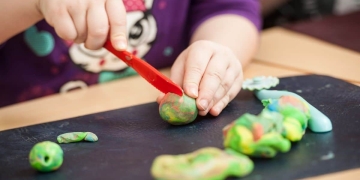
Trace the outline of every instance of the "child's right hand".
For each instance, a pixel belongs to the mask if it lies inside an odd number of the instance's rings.
[[[127,44],[126,37],[126,11],[122,0],[38,0],[37,6],[47,22],[52,26],[53,26],[57,34],[62,38],[66,40],[71,40],[77,43],[85,43],[85,47],[94,50],[102,47],[108,37],[110,37],[112,43],[116,50],[121,50],[126,49]]]

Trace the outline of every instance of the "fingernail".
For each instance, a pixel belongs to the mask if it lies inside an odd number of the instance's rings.
[[[201,116],[206,116],[207,113],[204,111],[200,111],[199,114]]]
[[[188,84],[186,85],[185,86],[186,90],[191,94],[188,94],[194,98],[197,98],[198,96],[198,90],[197,86],[196,86],[192,84]]]
[[[126,50],[127,48],[127,44],[125,40],[124,39],[120,39],[117,43],[116,45],[118,50]]]
[[[220,114],[221,110],[221,108],[217,106],[218,107],[214,107],[213,110],[217,115]]]
[[[198,92],[196,88],[191,88],[190,91],[191,92],[193,96],[197,97],[198,96]]]
[[[208,106],[208,104],[207,100],[201,100],[200,102],[200,106],[204,109],[202,110],[206,110]]]

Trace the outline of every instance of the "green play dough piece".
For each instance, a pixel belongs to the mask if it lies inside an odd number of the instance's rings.
[[[251,173],[254,167],[254,163],[248,157],[233,150],[229,149],[223,150],[213,147],[206,147],[187,154],[173,155],[161,155],[155,158],[152,165],[151,170],[151,174],[155,179],[162,180],[184,179],[189,180],[219,180],[224,179],[230,176],[238,177],[242,177],[247,175]]]
[[[283,123],[283,116],[279,113],[270,111],[265,109],[258,115],[254,115],[247,113],[244,114],[230,124],[223,128],[224,146],[225,148],[229,148],[246,155],[254,157],[272,158],[275,157],[278,152],[284,153],[289,151],[291,147],[291,143],[289,140],[282,136],[284,130]]]
[[[37,143],[31,150],[29,154],[29,161],[31,166],[35,169],[42,172],[47,172],[56,170],[62,165],[63,161],[63,151],[59,145],[53,142],[48,141],[44,141],[44,142]]]
[[[195,99],[192,98],[184,94],[182,95],[184,96],[179,96],[173,93],[167,93],[161,101],[160,103],[159,110],[160,115],[163,120],[171,124],[176,125],[182,125],[187,124],[192,122],[196,119],[198,112]]]
[[[69,133],[65,133],[58,136],[57,139],[58,143],[67,143],[83,141],[95,142],[98,141],[98,138],[94,133],[90,132],[71,132]]]

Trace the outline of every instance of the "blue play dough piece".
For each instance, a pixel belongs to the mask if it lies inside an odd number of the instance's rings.
[[[256,96],[259,100],[275,99],[279,99],[281,96],[288,95],[294,96],[304,101],[308,105],[310,109],[310,113],[311,117],[309,121],[309,128],[314,132],[320,132],[318,133],[324,132],[328,132],[332,130],[332,124],[329,118],[326,116],[321,112],[314,107],[304,99],[300,96],[292,92],[287,91],[271,90],[260,90],[254,92]]]
[[[53,51],[55,43],[54,44],[54,39],[51,33],[50,33],[46,31],[38,31],[36,27],[37,26],[32,26],[25,31],[24,34],[25,41],[30,48],[36,55],[41,57],[49,54]]]
[[[271,111],[277,112],[278,110],[278,103],[273,103],[271,104],[270,104],[266,107]],[[274,100],[276,102],[279,100]]]

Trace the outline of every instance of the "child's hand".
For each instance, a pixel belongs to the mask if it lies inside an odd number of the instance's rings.
[[[242,71],[242,67],[240,62],[232,51],[228,48],[219,44],[214,43],[210,41],[202,41],[204,40],[195,42],[180,54],[171,69],[171,79],[176,83],[183,87],[184,91],[187,95],[196,99],[197,106],[199,110],[199,115],[206,115],[208,112],[216,117],[238,93],[240,90],[243,76]],[[157,99],[160,101],[162,97],[161,96]]]
[[[122,0],[38,0],[37,6],[39,10],[50,25],[54,27],[57,34],[62,38],[66,40],[72,40],[76,43],[85,43],[85,47],[95,50],[101,48],[109,35],[111,42],[117,50],[126,49],[126,11],[124,6]]]

